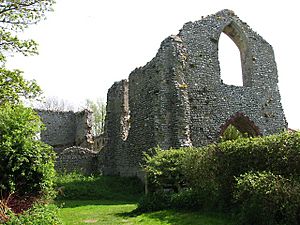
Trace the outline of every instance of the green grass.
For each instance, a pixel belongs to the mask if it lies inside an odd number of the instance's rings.
[[[86,176],[76,173],[70,173],[57,176],[56,186],[60,188],[63,192],[56,198],[59,200],[89,200],[93,199],[102,200],[114,200],[118,202],[129,202],[133,203],[138,201],[142,197],[144,188],[142,183],[136,178],[131,178],[99,176]]]
[[[222,214],[214,214],[182,211],[166,210],[148,213],[134,213],[137,206],[138,199],[143,195],[143,185],[137,179],[129,178],[112,177],[94,176],[86,177],[76,174],[60,176],[57,183],[59,187],[64,186],[64,196],[59,196],[56,204],[60,206],[59,216],[65,225],[82,224],[99,224],[108,225],[128,224],[155,225],[166,225],[170,224],[177,225],[234,225],[227,217]]]
[[[136,204],[116,204],[116,202],[89,200],[82,200],[76,201],[72,200],[68,200],[63,208],[60,210],[59,215],[63,222],[67,225],[78,224],[101,224],[106,225],[129,224],[154,225],[167,225],[171,224],[182,225],[234,225],[228,218],[221,214],[205,214],[193,212],[176,211],[172,210],[166,210],[148,213],[136,214],[130,213],[137,207]]]

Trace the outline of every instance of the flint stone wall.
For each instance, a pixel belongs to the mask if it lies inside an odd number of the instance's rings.
[[[257,135],[267,135],[275,133],[287,128],[287,124],[280,101],[280,94],[278,88],[278,77],[276,64],[272,47],[265,40],[242,21],[231,10],[223,10],[215,14],[208,16],[199,21],[186,23],[177,35],[169,37],[163,41],[157,55],[143,67],[136,69],[129,75],[129,79],[117,82],[109,89],[107,97],[107,111],[105,133],[106,145],[99,155],[99,167],[105,175],[142,176],[141,165],[143,154],[147,149],[157,146],[167,149],[171,147],[192,146],[202,146],[219,140],[223,130],[231,123],[244,130]],[[219,37],[222,32],[228,35],[235,43],[240,50],[243,78],[243,86],[225,85],[221,79],[218,55],[218,47]]]
[[[88,148],[92,149],[93,143],[92,126],[91,119],[92,113],[86,110],[79,112],[64,112],[44,110],[38,110],[37,112],[41,119],[45,125],[46,129],[41,132],[40,136],[42,141],[50,145],[54,148],[56,152],[60,153],[64,149],[73,146],[79,146]]]
[[[94,174],[98,172],[98,169],[97,152],[93,151],[89,149],[76,146],[72,146],[74,147],[67,148],[62,151],[58,156],[55,166],[56,171],[61,172],[71,172],[75,171],[80,172],[84,174]]]

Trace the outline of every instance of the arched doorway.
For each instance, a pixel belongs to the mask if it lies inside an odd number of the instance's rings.
[[[260,135],[259,128],[254,124],[255,123],[248,118],[250,117],[245,116],[242,112],[238,112],[227,120],[221,127],[221,131],[220,134],[221,140],[229,140],[236,139],[240,137],[253,137],[258,136]]]

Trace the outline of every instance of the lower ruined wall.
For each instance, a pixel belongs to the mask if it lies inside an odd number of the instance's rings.
[[[79,146],[91,149],[93,149],[93,145],[94,139],[93,141],[92,124],[92,112],[86,109],[85,110],[78,112],[75,113],[76,123],[75,142],[75,146]]]
[[[55,166],[56,171],[59,172],[71,172],[75,171],[80,172],[84,174],[94,174],[98,172],[98,163],[97,152],[93,151],[89,149],[75,146],[63,150],[58,156],[57,159]]]
[[[42,131],[40,135],[42,141],[52,146],[56,152],[60,152],[65,148],[73,146],[75,144],[76,128],[76,118],[74,112],[61,112],[45,110],[38,110],[37,112],[45,126],[45,130]]]
[[[105,140],[106,142],[104,134],[99,134],[101,135],[95,136],[93,138],[94,143],[93,146],[93,150],[96,151],[100,151],[105,145]]]
[[[93,149],[92,120],[92,115],[90,111],[86,110],[79,112],[74,112],[70,111],[66,112],[55,111],[43,110],[37,110],[38,114],[45,125],[46,129],[41,132],[40,136],[42,141],[52,146],[58,154],[66,148],[73,146],[79,146],[88,148]]]
[[[87,174],[95,173],[98,171],[97,152],[91,150],[99,147],[103,138],[97,141],[98,145],[96,146],[94,142],[94,138],[92,134],[92,112],[85,110],[78,112],[64,112],[44,110],[38,110],[37,112],[45,126],[47,128],[41,132],[40,136],[42,141],[52,146],[57,154],[57,159],[55,165],[56,170],[59,172],[65,172],[78,171]]]

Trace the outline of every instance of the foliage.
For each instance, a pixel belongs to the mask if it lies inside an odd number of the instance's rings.
[[[143,192],[143,186],[140,180],[136,178],[132,178],[110,177],[97,175],[87,176],[81,174],[76,172],[72,172],[74,173],[59,174],[56,179],[56,183],[57,189],[61,190],[61,194],[57,196],[57,199],[62,200],[72,200],[77,199],[84,200],[99,199],[112,200],[117,199],[121,201],[128,201],[130,202],[135,201],[140,198]]]
[[[250,183],[254,187],[263,187],[258,191],[267,192],[274,191],[274,199],[265,196],[263,198],[271,201],[273,209],[280,207],[286,211],[281,211],[282,218],[295,218],[294,214],[298,203],[293,202],[290,197],[299,194],[298,184],[300,176],[300,133],[291,133],[285,132],[280,134],[254,138],[240,138],[236,140],[213,144],[200,148],[188,148],[176,150],[164,151],[159,150],[156,155],[151,156],[147,156],[145,168],[147,173],[149,184],[153,189],[148,189],[153,193],[166,189],[166,184],[178,183],[178,178],[185,184],[184,188],[178,193],[171,193],[166,205],[175,208],[186,208],[212,210],[221,210],[225,211],[237,209],[243,204],[244,198],[238,198],[242,201],[234,201],[234,193],[237,187],[235,178],[250,172],[269,171],[267,175],[263,174],[262,178],[253,179]],[[147,203],[152,208],[152,202],[144,200],[142,207],[147,210]],[[257,190],[251,192],[259,199]],[[257,204],[265,205],[264,200]],[[266,224],[272,220],[264,219]],[[269,184],[272,186],[263,186],[263,184]],[[269,179],[274,181],[264,182]],[[154,197],[149,194],[149,198]],[[252,202],[252,197],[248,199]],[[298,198],[293,197],[294,200]]]
[[[22,73],[22,72],[18,70],[10,71],[6,69],[2,68],[0,68],[0,105],[2,105],[6,103],[17,104],[21,102],[21,97],[29,99],[32,99],[38,96],[41,92],[41,90],[35,81],[27,81],[23,78]]]
[[[215,145],[211,145],[204,148],[187,148],[164,150],[157,148],[150,154],[145,154],[145,164],[144,169],[147,175],[149,193],[138,207],[147,208],[146,204],[156,205],[150,201],[157,200],[158,203],[160,197],[162,202],[168,200],[168,201],[160,204],[171,205],[176,208],[192,208],[196,207],[202,208],[215,207],[219,199],[219,185],[216,181],[216,173],[217,169],[213,166],[215,162],[214,153]],[[171,191],[171,193],[168,197],[164,195],[164,191]],[[148,209],[154,209],[154,206],[149,206]],[[197,196],[197,202],[195,199]]]
[[[188,150],[185,156],[182,160],[182,167],[184,172],[184,176],[188,183],[189,187],[193,189],[194,192],[196,192],[199,199],[202,203],[202,208],[216,208],[218,204],[221,204],[220,197],[220,185],[217,179],[217,176],[219,169],[216,159],[217,152],[216,151],[216,145],[212,144],[202,148],[192,148]]]
[[[37,135],[41,130],[42,124],[39,118],[33,110],[20,105],[12,106],[8,104],[5,104],[0,107],[0,189],[3,195],[15,191],[19,193],[36,192],[34,193],[41,192],[45,193],[50,191],[53,184],[54,170],[54,164],[55,154],[51,147],[37,140]]]
[[[280,175],[275,175],[270,172],[249,172],[237,178],[237,182],[235,194],[235,198],[239,205],[239,216],[241,224],[252,224],[261,225],[270,224],[274,225],[279,224],[286,224],[295,225],[300,224],[300,183],[295,182],[285,178]]]
[[[137,212],[151,212],[165,209],[169,209],[171,206],[171,193],[166,193],[162,191],[158,191],[158,192],[149,193],[141,198],[138,203],[138,207],[136,211]]]
[[[204,201],[203,200],[203,192],[197,192],[191,188],[186,188],[177,193],[162,191],[151,192],[145,195],[139,200],[138,205],[136,212],[151,212],[165,209],[188,210],[208,209],[208,207],[203,205]]]
[[[93,116],[92,121],[93,125],[92,127],[94,136],[98,136],[104,133],[104,128],[106,112],[106,108],[105,103],[100,99],[96,99],[98,100],[94,101],[87,99],[86,102],[86,107],[93,112]]]
[[[37,43],[32,40],[21,40],[16,34],[22,31],[30,25],[36,23],[45,18],[45,13],[52,10],[52,7],[55,2],[54,0],[16,0],[12,1],[1,1],[0,6],[0,105],[8,102],[12,104],[20,103],[22,97],[29,99],[37,97],[42,92],[35,81],[27,81],[23,78],[21,70],[13,70],[11,71],[5,68],[6,57],[15,53],[20,53],[26,56],[29,55],[37,54]]]
[[[182,187],[185,183],[182,170],[180,166],[182,164],[181,161],[185,153],[184,149],[177,149],[163,150],[159,148],[155,148],[150,154],[145,154],[145,164],[144,169],[147,175],[148,182],[149,186],[148,187],[150,191],[157,190],[162,190],[165,188],[170,188],[177,193]]]
[[[21,31],[22,31],[30,25],[35,24],[41,20],[45,18],[45,13],[52,10],[52,7],[55,2],[54,0],[16,0],[12,1],[2,1],[0,4],[0,61],[4,62],[7,55],[13,53],[21,53],[24,55],[28,55],[37,54],[37,43],[32,40],[21,40],[14,34]]]
[[[36,204],[30,209],[24,213],[22,214],[16,215],[12,213],[10,215],[10,219],[4,224],[11,225],[25,225],[23,224],[30,225],[44,224],[51,225],[57,225],[62,224],[61,220],[58,217],[58,207],[52,204],[51,205],[47,204]]]
[[[173,193],[171,196],[170,203],[171,207],[175,209],[192,210],[203,209],[208,207],[202,204],[204,203],[203,198],[203,192],[198,192],[194,190],[191,188],[187,188],[177,193]]]
[[[9,200],[9,196],[8,198],[2,199],[0,199],[0,223],[2,223],[7,222],[10,218],[11,211],[8,205]]]
[[[269,171],[275,174],[281,175],[287,178],[292,177],[300,177],[300,132],[294,133],[283,132],[279,134],[255,138],[245,138],[221,143],[217,146],[216,153],[216,163],[214,166],[218,167],[217,179],[221,186],[222,198],[228,203],[232,197],[233,190],[235,185],[235,181],[234,177],[238,177],[240,175],[250,171]]]
[[[225,130],[222,135],[221,137],[221,141],[234,140],[241,138],[245,138],[249,136],[248,135],[247,133],[243,133],[240,131],[234,126],[230,124]]]
[[[28,196],[33,200],[36,196],[49,197],[53,193],[54,161],[55,155],[51,147],[43,143],[37,139],[37,134],[41,132],[42,124],[39,118],[34,111],[21,105],[22,100],[35,98],[41,94],[41,90],[35,81],[28,81],[24,79],[21,71],[17,70],[12,71],[5,69],[6,56],[16,53],[20,53],[26,56],[29,55],[37,54],[37,43],[32,40],[20,40],[16,33],[23,31],[28,25],[36,23],[45,17],[45,11],[51,11],[55,0],[14,0],[12,1],[1,1],[0,6],[0,182],[1,202],[0,213],[3,220],[7,219],[7,213],[10,218],[6,224],[58,224],[59,222],[48,206],[37,205],[23,214],[16,215],[11,211],[3,200],[13,193],[17,196]],[[26,205],[31,206],[31,202]]]
[[[254,138],[242,138],[232,141],[223,142],[216,145],[210,145],[203,148],[196,148],[189,152],[182,161],[186,179],[194,190],[203,192],[205,202],[211,203],[215,201],[219,203],[220,207],[227,208],[234,205],[232,201],[233,197],[233,193],[235,186],[235,177],[250,171],[270,171],[288,178],[290,177],[299,178],[300,174],[300,133],[289,133],[285,132],[280,134]],[[208,198],[205,198],[205,192]]]

